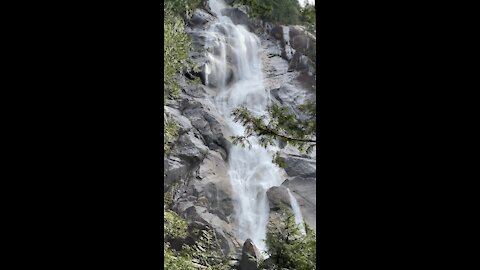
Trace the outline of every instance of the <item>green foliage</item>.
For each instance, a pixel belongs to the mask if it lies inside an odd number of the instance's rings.
[[[280,139],[306,153],[310,153],[316,144],[316,140],[310,138],[316,135],[316,102],[308,102],[298,107],[306,116],[301,119],[287,107],[276,104],[272,105],[268,108],[268,114],[259,117],[254,115],[245,107],[241,107],[237,108],[233,111],[234,121],[239,122],[246,127],[244,136],[232,136],[233,143],[244,146],[249,143],[248,138],[254,135],[258,136],[260,143],[264,147],[274,144],[276,140]]]
[[[190,257],[186,254],[178,253],[172,250],[169,245],[168,243],[164,243],[164,269],[175,270],[197,270],[197,269],[192,262]]]
[[[208,226],[205,230],[195,231],[194,236],[197,240],[193,246],[184,246],[184,250],[191,256],[192,260],[198,264],[207,267],[204,269],[213,270],[230,270],[231,268],[228,263],[228,257],[222,251],[220,247],[219,241],[216,236],[215,231]]]
[[[164,239],[166,240],[177,239],[184,239],[187,235],[187,225],[185,221],[186,220],[184,220],[178,216],[178,214],[170,210],[166,209],[164,209]]]
[[[165,10],[164,29],[164,98],[169,98],[177,96],[180,90],[177,80],[182,73],[183,69],[189,65],[188,52],[191,45],[190,37],[184,32],[184,21],[179,17],[174,15],[172,11],[166,8]]]
[[[187,224],[185,220],[178,216],[178,214],[170,210],[166,209],[165,205],[169,205],[169,201],[166,204],[164,200],[164,264],[164,269],[183,270],[192,270],[196,269],[194,266],[188,253],[184,252],[178,252],[171,249],[169,244],[167,241],[175,239],[185,239],[187,236]]]
[[[282,270],[280,269],[301,270],[309,270],[316,269],[316,237],[314,231],[309,228],[307,224],[305,224],[306,234],[302,234],[298,226],[295,222],[295,218],[293,214],[288,217],[286,222],[280,225],[280,227],[270,229],[267,233],[267,237],[266,242],[268,249],[269,258],[260,264],[261,269]]]
[[[164,99],[177,97],[180,91],[179,85],[177,81],[178,77],[182,75],[185,71],[190,70],[198,71],[198,68],[188,56],[188,52],[193,50],[191,38],[185,31],[184,26],[184,20],[189,18],[194,8],[199,4],[200,0],[169,0],[164,2],[164,86]]]
[[[202,0],[164,0],[164,8],[166,5],[168,9],[175,15],[183,17],[189,17],[193,10],[199,6]]]
[[[275,152],[272,162],[276,164],[280,167],[282,168],[286,168],[286,163],[285,159],[280,156],[278,152],[276,154]]]
[[[184,18],[188,18],[194,8],[198,6],[201,0],[166,0],[164,3],[164,88],[164,100],[177,97],[180,91],[180,87],[178,83],[178,78],[183,75],[184,70],[197,70],[197,68],[188,56],[188,52],[193,50],[191,41],[191,37],[187,35],[184,30]],[[168,119],[164,114],[164,155],[168,156],[171,150],[168,143],[175,140],[178,134],[178,127],[172,119]]]
[[[316,26],[316,12],[315,5],[313,5],[307,4],[301,11],[300,19],[302,22],[307,28],[307,30],[311,32],[315,32]]]
[[[181,218],[178,214],[170,210],[166,209],[170,199],[167,195],[164,204],[164,249],[165,269],[174,269],[183,270],[196,269],[200,268],[210,270],[227,270],[231,269],[228,263],[228,257],[222,252],[214,231],[210,227],[203,230],[193,230],[193,232],[188,233],[188,226],[185,220]],[[196,240],[194,246],[183,245],[182,251],[176,251],[171,249],[168,241],[176,239],[185,239],[188,235]]]
[[[167,116],[164,112],[164,155],[165,157],[169,155],[171,150],[169,143],[177,139],[178,134],[178,130],[179,130],[177,125],[173,120],[173,119],[167,117]]]
[[[313,25],[315,18],[315,6],[307,5],[303,8],[299,5],[298,0],[235,0],[234,3],[249,6],[251,10],[249,15],[271,22],[281,24],[298,24]]]

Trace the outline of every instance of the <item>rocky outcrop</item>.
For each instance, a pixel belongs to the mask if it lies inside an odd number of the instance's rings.
[[[229,7],[222,10],[222,15],[227,16],[231,19],[234,24],[239,24],[247,26],[251,25],[250,24],[250,19],[248,15],[248,7],[246,6],[238,6],[236,7]]]
[[[307,31],[306,31],[305,27],[296,25],[289,27],[289,36],[291,40],[291,46],[297,51],[303,54],[307,55],[312,52],[314,54],[308,56],[313,58],[314,58],[316,54],[316,37]]]
[[[288,176],[290,177],[294,177],[299,176],[303,178],[315,178],[316,174],[316,161],[308,158],[305,158],[297,156],[293,156],[289,155],[285,160],[286,164],[285,170]]]
[[[187,23],[188,26],[193,27],[202,27],[211,22],[215,20],[215,16],[206,10],[202,9],[196,9],[193,13],[190,19]]]
[[[241,260],[239,266],[238,270],[258,270],[259,259],[260,260],[261,259],[261,255],[259,251],[251,239],[247,239],[244,244],[242,250]]]
[[[207,99],[184,99],[181,104],[182,115],[189,119],[193,126],[198,132],[200,134],[204,144],[209,148],[213,150],[216,150],[221,153],[223,158],[226,160],[231,143],[227,140],[225,131],[226,125],[222,117],[216,111],[212,102]]]
[[[287,180],[281,185],[290,189],[291,193],[295,198],[301,210],[303,219],[312,229],[316,231],[316,179],[313,177],[305,178],[298,176]]]
[[[281,226],[286,220],[289,215],[294,214],[291,207],[291,203],[287,188],[283,186],[278,187],[274,187],[270,188],[267,192],[267,196],[269,203],[270,210],[267,228],[271,230]]]
[[[269,206],[271,211],[277,211],[281,210],[285,208],[290,208],[291,203],[287,188],[283,187],[278,187],[274,186],[276,187],[271,187],[267,192],[267,197],[269,201]]]

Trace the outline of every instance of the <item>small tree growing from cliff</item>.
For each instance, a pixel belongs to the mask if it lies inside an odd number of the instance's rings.
[[[278,227],[270,229],[267,233],[267,237],[266,242],[268,249],[269,258],[259,264],[261,269],[278,270],[286,269],[305,270],[309,270],[316,269],[316,237],[314,231],[305,224],[306,235],[302,234],[298,226],[295,222],[295,218],[293,214],[287,218],[286,223],[283,223]]]

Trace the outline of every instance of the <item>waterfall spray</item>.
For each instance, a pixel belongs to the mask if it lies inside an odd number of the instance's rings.
[[[234,122],[231,114],[234,109],[241,105],[245,106],[254,113],[260,115],[266,114],[267,105],[270,97],[263,84],[263,74],[260,56],[261,50],[259,37],[248,31],[245,26],[232,24],[231,19],[221,14],[221,10],[227,6],[222,0],[209,0],[210,9],[217,15],[218,20],[210,26],[207,32],[208,59],[206,81],[217,93],[215,100],[217,110],[225,117],[229,131],[233,135],[244,135],[245,128],[240,124]],[[264,242],[269,214],[269,205],[266,192],[270,187],[281,185],[282,179],[280,170],[272,161],[273,147],[266,149],[260,145],[257,137],[253,136],[249,140],[252,148],[244,148],[240,146],[234,146],[230,149],[229,158],[229,174],[234,194],[235,209],[235,218],[238,225],[237,238],[243,242],[249,237],[261,251],[265,251],[266,247]]]
[[[306,233],[303,220],[303,219],[300,208],[296,199],[291,192],[290,189],[287,188],[290,199],[292,209],[295,216],[295,221],[298,226],[299,226],[300,231],[304,236]]]

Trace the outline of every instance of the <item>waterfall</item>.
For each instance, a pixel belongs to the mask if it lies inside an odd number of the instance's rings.
[[[227,6],[222,0],[209,0],[210,9],[218,16],[218,21],[214,22],[206,32],[207,38],[208,63],[206,67],[206,83],[216,90],[215,104],[217,109],[225,118],[231,135],[244,135],[245,128],[240,124],[234,122],[231,114],[234,109],[241,105],[245,106],[256,114],[264,116],[270,97],[263,84],[264,77],[262,69],[260,40],[256,35],[248,31],[245,26],[233,24],[230,18],[221,15],[221,10]],[[249,237],[262,252],[266,250],[265,242],[267,225],[269,213],[269,205],[266,193],[270,187],[281,185],[282,179],[280,170],[272,161],[274,148],[265,149],[259,143],[258,138],[252,136],[249,140],[251,144],[251,149],[238,146],[234,146],[230,149],[229,158],[229,175],[234,195],[234,206],[235,220],[238,225],[237,238],[243,242]]]
[[[306,234],[305,229],[303,222],[303,219],[300,208],[296,199],[291,192],[290,189],[287,188],[289,194],[291,205],[295,218],[295,223],[299,226],[300,232],[304,235]]]

